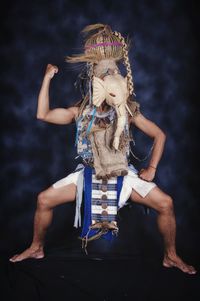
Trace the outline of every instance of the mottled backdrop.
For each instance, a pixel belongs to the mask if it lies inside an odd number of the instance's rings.
[[[189,252],[195,257],[199,248],[198,238],[199,212],[197,159],[198,159],[197,109],[199,91],[197,62],[199,61],[199,52],[198,11],[194,1],[136,1],[132,0],[98,1],[87,0],[83,1],[35,1],[29,2],[20,0],[5,3],[1,10],[1,69],[1,112],[2,138],[1,189],[2,193],[1,204],[1,250],[11,252],[16,249],[22,249],[29,244],[32,236],[33,217],[38,193],[73,170],[77,163],[74,144],[75,124],[63,126],[43,122],[36,119],[37,98],[47,63],[57,64],[59,71],[50,84],[50,108],[68,107],[80,98],[79,91],[75,90],[74,83],[82,65],[72,66],[64,62],[64,57],[81,51],[82,41],[80,31],[86,25],[97,22],[110,24],[112,28],[132,38],[130,57],[135,85],[136,99],[140,104],[142,113],[163,129],[167,136],[164,153],[158,167],[155,182],[174,199],[177,221],[177,241],[180,252]],[[47,236],[52,245],[67,240],[72,230],[74,204],[69,204],[56,207],[53,224]],[[140,226],[145,230],[150,241],[160,242],[156,228],[155,215],[153,211],[146,218],[136,206],[125,210],[124,215],[129,223],[127,229],[131,236],[135,211],[142,217]],[[134,153],[141,157],[145,156],[152,144],[151,139],[135,129],[134,133],[136,141]],[[142,163],[132,160],[137,169],[146,166],[148,161]]]

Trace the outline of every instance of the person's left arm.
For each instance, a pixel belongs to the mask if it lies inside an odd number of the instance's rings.
[[[161,158],[164,148],[166,138],[166,134],[153,122],[146,118],[143,114],[140,113],[130,119],[131,123],[133,124],[154,140],[154,144],[150,160],[147,168],[141,169],[139,173],[139,177],[147,181],[152,181],[155,176],[156,169],[159,162]]]

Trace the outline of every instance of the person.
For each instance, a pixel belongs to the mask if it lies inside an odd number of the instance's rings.
[[[116,79],[116,75],[121,80],[118,63],[123,59],[127,72],[126,82],[127,84],[129,97],[126,103],[127,106],[126,117],[128,113],[128,128],[131,124],[153,139],[153,146],[151,155],[148,166],[142,169],[138,172],[133,166],[127,164],[119,150],[120,140],[119,139],[113,144],[115,148],[114,153],[120,156],[122,164],[118,170],[122,170],[124,179],[121,191],[123,198],[123,203],[121,199],[121,207],[126,204],[128,199],[139,204],[155,209],[157,213],[157,220],[158,228],[163,238],[164,246],[163,267],[175,267],[188,274],[194,274],[197,272],[194,267],[184,262],[177,253],[176,248],[176,221],[172,197],[160,189],[157,184],[153,182],[159,162],[162,156],[166,139],[166,134],[155,123],[144,116],[141,112],[139,103],[133,100],[134,90],[133,80],[128,55],[128,44],[119,32],[113,32],[109,25],[99,24],[87,25],[83,31],[88,35],[85,44],[85,52],[82,54],[65,58],[69,63],[86,62],[86,71],[82,72],[80,78],[86,80],[86,93],[81,81],[82,100],[73,106],[66,108],[61,108],[49,109],[49,93],[50,83],[56,73],[58,73],[58,67],[51,64],[47,65],[45,73],[39,94],[37,112],[37,118],[43,121],[56,124],[64,125],[79,121],[84,116],[88,117],[87,112],[91,113],[87,121],[91,123],[97,117],[93,125],[95,125],[99,122],[101,128],[110,128],[105,126],[105,122],[111,115],[105,113],[116,111],[116,106],[111,106],[105,102],[104,96],[100,105],[96,109],[96,115],[94,116],[92,101],[96,100],[91,95],[96,92],[94,77],[104,81]],[[34,231],[32,243],[25,251],[10,258],[10,262],[18,262],[28,258],[44,258],[44,242],[46,231],[52,220],[54,207],[67,202],[81,201],[77,197],[77,191],[80,187],[79,182],[83,173],[84,168],[77,168],[79,169],[60,180],[38,194],[37,202],[37,206],[34,218]],[[90,143],[90,148],[86,148],[87,152],[83,152],[85,164],[90,163],[91,155],[95,157],[95,148]],[[105,157],[94,160],[96,171],[101,167],[106,176],[111,172],[106,170],[102,163]],[[79,212],[77,210],[74,225],[81,224]],[[117,120],[117,128],[121,123],[121,116],[114,114],[114,121]],[[78,138],[79,153],[85,149]],[[89,137],[95,137],[94,135],[102,131],[92,131]],[[110,92],[112,100],[116,95]],[[93,83],[93,93],[91,87],[91,83]],[[116,164],[115,159],[112,167]],[[105,83],[99,81],[100,85]],[[113,154],[111,149],[109,155]],[[102,95],[102,89],[99,93]],[[77,133],[79,134],[77,125]]]

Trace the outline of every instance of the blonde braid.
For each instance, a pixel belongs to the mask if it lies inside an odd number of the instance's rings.
[[[132,73],[129,60],[128,53],[128,47],[126,42],[125,41],[124,36],[123,38],[120,32],[114,31],[113,34],[118,37],[123,45],[122,48],[123,52],[124,64],[126,67],[127,73],[128,85],[129,95],[135,95],[134,90],[134,85],[133,80]]]

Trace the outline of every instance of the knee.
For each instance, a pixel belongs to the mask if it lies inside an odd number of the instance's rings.
[[[49,209],[50,207],[48,199],[46,193],[43,191],[39,193],[37,199],[37,207],[42,210]]]
[[[160,212],[172,212],[173,210],[173,200],[171,196],[170,195],[166,195],[160,202],[158,210]]]

